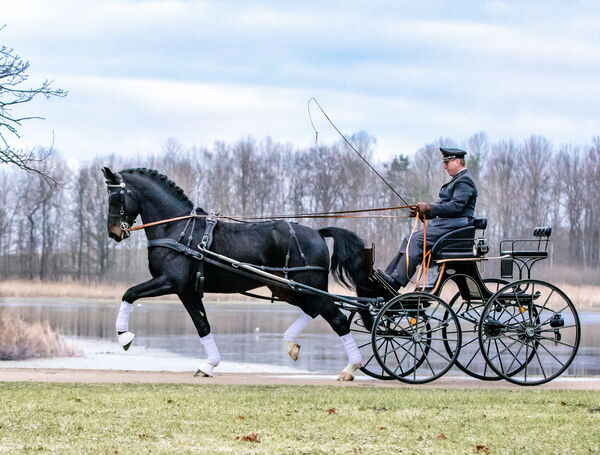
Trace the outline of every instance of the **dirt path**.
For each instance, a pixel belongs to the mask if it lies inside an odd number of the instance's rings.
[[[432,383],[417,386],[404,384],[397,381],[384,381],[367,379],[363,376],[351,383],[345,383],[337,382],[334,376],[318,376],[274,374],[218,374],[212,378],[196,378],[189,372],[151,372],[107,370],[16,368],[0,368],[0,382],[28,382],[87,383],[161,383],[239,385],[308,385],[354,387],[412,387],[442,389],[476,389],[491,390],[496,389],[519,390],[533,390],[502,381],[480,381],[464,377],[443,377]],[[533,388],[537,390],[593,390],[600,391],[600,376],[590,378],[559,378],[549,383]]]

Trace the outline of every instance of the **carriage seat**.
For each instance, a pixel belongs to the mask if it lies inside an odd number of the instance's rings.
[[[533,236],[539,239],[537,240],[503,240],[500,245],[501,249],[500,254],[520,258],[547,258],[548,256],[547,247],[549,238],[552,232],[552,228],[550,227],[543,226],[534,228]],[[524,244],[530,246],[537,242],[537,249],[521,249],[520,246]],[[544,250],[540,249],[543,245]]]
[[[487,219],[483,218],[475,218],[470,225],[448,232],[438,239],[431,249],[432,260],[466,258],[475,258],[480,255],[474,254],[473,247],[476,229],[486,230],[487,224]]]

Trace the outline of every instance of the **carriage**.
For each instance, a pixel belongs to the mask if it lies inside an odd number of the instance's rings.
[[[352,330],[362,335],[360,345],[369,361],[361,368],[365,374],[381,379],[395,379],[408,383],[425,383],[439,378],[454,365],[467,374],[481,380],[506,380],[519,385],[539,385],[556,378],[568,368],[577,353],[581,335],[578,314],[571,300],[558,288],[551,283],[531,278],[531,269],[535,263],[549,257],[548,247],[551,227],[534,228],[532,239],[508,239],[500,242],[500,257],[489,257],[485,236],[475,236],[477,230],[485,231],[487,219],[475,219],[472,225],[449,232],[437,241],[431,249],[432,259],[439,270],[430,292],[411,292],[393,297],[382,306],[371,308],[373,323],[366,323],[352,309]],[[500,261],[500,278],[481,278],[479,265],[491,260]],[[451,282],[457,288],[454,293],[449,290]],[[513,282],[513,268],[519,271]]]
[[[218,216],[194,209],[190,215],[172,217],[192,203],[166,177],[149,170],[128,170],[118,174],[104,168],[109,194],[108,226],[111,237],[120,242],[136,229],[146,228],[152,280],[130,288],[124,295],[124,302],[131,303],[138,298],[177,292],[201,335],[210,331],[199,297],[205,292],[243,292],[266,284],[276,296],[309,312],[309,298],[324,304],[321,314],[340,336],[349,328],[356,340],[363,359],[361,371],[374,378],[417,384],[430,382],[441,377],[455,365],[466,374],[482,380],[506,380],[519,385],[543,384],[557,377],[569,367],[578,350],[581,332],[577,311],[568,297],[554,285],[531,277],[532,265],[547,257],[551,228],[535,228],[532,239],[502,240],[498,257],[488,256],[488,246],[484,235],[488,220],[476,218],[471,225],[447,233],[435,243],[430,252],[432,264],[438,273],[428,286],[416,291],[399,294],[388,286],[373,268],[375,247],[366,250],[355,234],[340,228],[325,228],[317,231],[288,221],[260,223],[217,223]],[[357,291],[357,297],[327,292],[329,256],[324,237],[334,237],[334,248],[331,267],[342,280],[349,277]],[[500,278],[482,279],[480,266],[492,260],[500,261]],[[139,213],[145,225],[133,227],[133,221]],[[519,273],[513,281],[513,269]]]

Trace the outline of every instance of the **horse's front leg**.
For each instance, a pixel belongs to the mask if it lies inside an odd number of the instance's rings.
[[[200,340],[207,354],[207,360],[202,363],[198,368],[194,376],[213,377],[214,368],[221,362],[221,357],[211,332],[210,325],[208,321],[203,303],[196,293],[181,293],[179,297],[190,316],[200,337]]]
[[[123,296],[115,325],[119,343],[126,352],[128,350],[135,336],[133,333],[129,332],[129,321],[130,315],[133,310],[133,303],[140,298],[160,296],[172,293],[174,288],[172,284],[166,276],[162,275],[158,277],[132,287],[127,290]]]

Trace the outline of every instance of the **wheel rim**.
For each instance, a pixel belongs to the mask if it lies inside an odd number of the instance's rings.
[[[395,378],[384,370],[376,359],[372,348],[371,331],[367,330],[361,316],[358,312],[354,311],[349,316],[349,323],[350,329],[354,336],[363,360],[363,365],[360,369],[363,373],[371,377],[382,380],[393,380]],[[384,340],[380,340],[377,341],[380,345]]]
[[[440,377],[450,369],[456,360],[460,348],[461,334],[459,323],[454,311],[440,298],[426,293],[414,292],[399,296],[389,301],[376,316],[372,333],[372,347],[375,357],[385,372],[403,382],[416,384],[430,382]],[[447,353],[445,342],[451,347],[452,354]],[[376,340],[385,340],[386,343],[379,344]]]
[[[488,302],[483,311],[479,332],[479,341],[484,357],[494,371],[508,381],[522,385],[535,385],[547,382],[562,374],[569,366],[577,353],[580,341],[580,325],[577,313],[572,303],[564,293],[549,283],[537,280],[520,280],[501,288]]]

